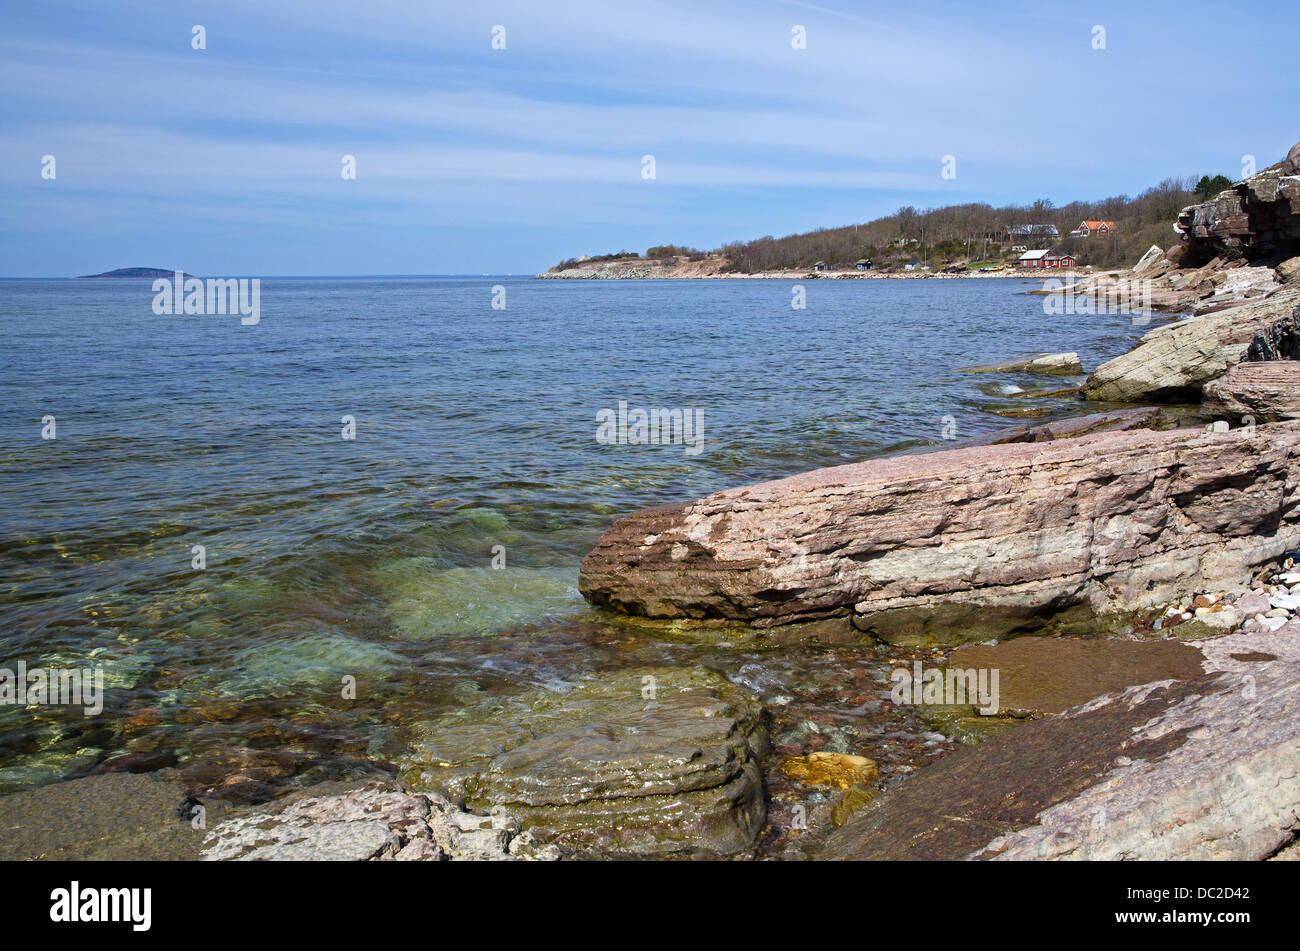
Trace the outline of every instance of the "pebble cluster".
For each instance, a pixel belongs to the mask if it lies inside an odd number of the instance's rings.
[[[1300,575],[1295,557],[1287,557],[1278,569],[1267,570],[1254,578],[1248,590],[1240,592],[1206,592],[1169,607],[1164,614],[1150,622],[1150,632],[1164,632],[1163,637],[1198,638],[1239,631],[1246,633],[1262,633],[1278,631],[1300,615]],[[1170,633],[1171,629],[1189,624],[1195,626]],[[1300,620],[1294,627],[1300,631]]]

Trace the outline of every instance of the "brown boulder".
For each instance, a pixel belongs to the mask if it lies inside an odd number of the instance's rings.
[[[1300,277],[1300,255],[1289,259],[1278,265],[1275,271],[1278,282],[1285,284],[1296,282]]]
[[[1184,237],[1193,254],[1203,257],[1228,250],[1253,256],[1278,248],[1300,243],[1300,166],[1296,163],[1299,144],[1292,148],[1285,160],[1234,184],[1208,201],[1183,208],[1173,228]]]

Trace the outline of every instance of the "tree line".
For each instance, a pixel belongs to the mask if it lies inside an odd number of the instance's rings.
[[[861,259],[871,260],[874,267],[895,267],[915,259],[935,269],[946,266],[1009,263],[1019,254],[1011,249],[1017,246],[1073,254],[1081,265],[1116,267],[1134,263],[1153,243],[1165,249],[1177,241],[1172,225],[1183,207],[1205,200],[1232,184],[1224,175],[1199,177],[1171,177],[1135,196],[1121,195],[1095,201],[1076,201],[1058,207],[1045,198],[1026,205],[993,206],[986,203],[970,203],[923,210],[905,205],[892,214],[863,223],[778,237],[769,236],[729,243],[711,252],[669,244],[651,247],[644,256],[651,259],[684,258],[697,261],[711,254],[725,257],[725,269],[737,273],[810,268],[819,261],[834,269],[848,269]],[[1115,234],[1076,239],[1068,234],[1084,220],[1114,221]],[[1024,225],[1055,225],[1059,236],[1008,236],[1008,229]],[[625,252],[562,262],[558,269],[586,260],[597,261],[639,256],[632,252]]]

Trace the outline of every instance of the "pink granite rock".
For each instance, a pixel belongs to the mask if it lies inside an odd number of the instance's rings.
[[[829,619],[888,642],[916,644],[948,644],[1051,629],[1095,631],[1098,616],[1116,618],[1165,606],[1187,592],[1240,582],[1253,568],[1300,546],[1299,473],[1300,422],[1213,433],[1195,429],[1109,433],[1043,443],[997,445],[873,460],[713,494],[701,500],[638,512],[616,522],[583,561],[579,589],[592,604],[649,618],[727,619],[763,629]]]
[[[1281,420],[1300,419],[1300,361],[1248,362],[1238,364],[1223,377],[1206,385],[1203,392],[1203,413],[1209,416],[1226,418],[1235,424],[1240,417],[1256,423]]]

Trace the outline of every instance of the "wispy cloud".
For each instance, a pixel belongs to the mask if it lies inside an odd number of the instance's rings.
[[[1250,54],[1223,47],[1180,4],[1178,19],[1120,4],[1084,13],[1019,3],[1009,15],[938,2],[882,11],[836,2],[563,4],[503,3],[488,13],[469,5],[373,0],[367,3],[238,0],[190,9],[148,0],[84,5],[57,2],[15,12],[0,45],[0,189],[6,233],[0,248],[15,274],[94,270],[89,248],[123,246],[122,229],[133,229],[130,246],[167,248],[146,209],[179,200],[198,234],[209,225],[212,240],[187,239],[194,270],[230,256],[227,228],[246,227],[242,256],[261,255],[267,273],[279,272],[288,242],[340,231],[342,216],[373,229],[344,270],[528,270],[571,253],[629,246],[652,229],[659,240],[706,244],[720,234],[731,238],[864,220],[902,203],[1090,197],[1134,190],[1170,174],[1233,169],[1247,151],[1268,161],[1297,134],[1277,111],[1244,95],[1256,73],[1230,64],[1287,55],[1281,36],[1261,36]],[[1171,104],[1187,96],[1187,65],[1212,52],[1220,66],[1215,83],[1195,87],[1201,112],[1232,108],[1232,129],[1187,123]],[[1290,101],[1300,82],[1279,70],[1269,101]],[[1107,22],[1110,48],[1100,53],[1089,46],[1091,25]],[[40,179],[40,159],[50,153],[58,160],[56,181]],[[940,160],[957,156],[958,180],[939,179]],[[356,155],[357,180],[340,179],[341,156]],[[191,26],[207,30],[207,50],[190,49]],[[402,260],[417,228],[424,227],[418,258]],[[510,261],[492,235],[513,227]],[[656,180],[639,175],[644,153],[656,156]],[[505,26],[507,49],[491,49],[491,28]],[[795,25],[806,31],[807,49],[790,46]]]

